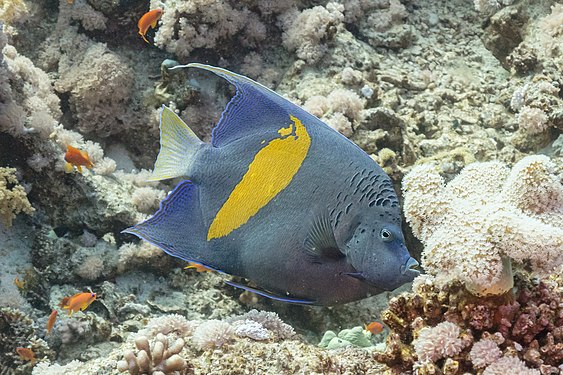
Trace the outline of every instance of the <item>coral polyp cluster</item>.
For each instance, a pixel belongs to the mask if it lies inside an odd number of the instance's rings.
[[[563,355],[563,284],[556,280],[539,281],[517,272],[515,279],[515,290],[499,296],[476,297],[467,291],[460,282],[449,282],[439,287],[432,277],[424,275],[415,280],[412,293],[403,294],[390,300],[389,308],[382,315],[383,322],[392,329],[387,339],[386,352],[375,352],[374,359],[386,364],[397,373],[438,374],[497,374],[500,368],[506,370],[521,368],[520,374],[557,374],[562,371]],[[518,372],[503,372],[507,374]]]
[[[476,294],[499,294],[509,289],[512,283],[511,262],[530,266],[536,273],[547,274],[563,263],[563,187],[555,171],[555,165],[547,156],[533,155],[521,159],[511,170],[498,161],[471,164],[447,184],[432,165],[426,164],[414,167],[403,179],[405,203],[405,215],[415,234],[425,245],[422,264],[426,271],[434,275],[440,274],[461,280]]]

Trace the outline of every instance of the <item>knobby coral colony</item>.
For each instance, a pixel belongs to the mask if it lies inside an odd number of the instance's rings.
[[[499,162],[476,163],[465,168],[459,175],[446,185],[440,176],[427,165],[415,167],[403,180],[405,195],[405,212],[414,232],[424,243],[423,265],[429,274],[415,279],[412,293],[393,298],[381,319],[391,328],[385,353],[374,353],[374,358],[385,363],[395,370],[420,374],[503,373],[534,374],[557,374],[563,371],[563,253],[563,232],[561,226],[563,218],[563,187],[554,173],[554,166],[546,156],[529,156],[517,163],[510,171]],[[516,272],[513,279],[513,265]]]

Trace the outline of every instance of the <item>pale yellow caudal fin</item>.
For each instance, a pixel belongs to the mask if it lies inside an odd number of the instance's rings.
[[[160,149],[150,181],[155,181],[173,178],[183,176],[188,178],[190,169],[195,159],[195,155],[203,143],[197,136],[170,108],[163,106],[161,111],[160,128]]]

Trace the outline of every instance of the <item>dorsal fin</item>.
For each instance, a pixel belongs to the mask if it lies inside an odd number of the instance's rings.
[[[246,77],[234,73],[224,69],[197,63],[176,66],[172,69],[191,67],[208,70],[225,79],[236,87],[236,92],[227,105],[217,125],[212,132],[212,146],[219,147],[252,134],[267,132],[276,133],[281,127],[286,127],[291,123],[290,116],[296,117],[302,121],[306,118],[315,118],[296,105],[264,86]]]

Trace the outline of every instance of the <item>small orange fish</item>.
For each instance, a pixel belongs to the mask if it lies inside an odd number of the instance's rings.
[[[364,326],[365,330],[371,332],[371,334],[376,335],[380,333],[384,330],[384,327],[382,323],[378,322],[372,322],[367,325],[365,323]]]
[[[20,278],[16,276],[16,278],[14,280],[14,284],[17,288],[21,290],[25,288],[25,282],[19,279]]]
[[[148,44],[150,42],[146,38],[146,34],[149,28],[155,28],[159,19],[162,16],[163,10],[157,8],[146,13],[139,19],[138,23],[139,33]]]
[[[199,273],[208,272],[212,272],[212,270],[198,263],[190,262],[188,262],[188,266],[185,267],[185,269],[194,269]]]
[[[57,310],[53,310],[49,317],[47,322],[46,327],[47,334],[49,334],[55,323],[57,318],[58,312]]]
[[[69,173],[76,167],[79,173],[82,173],[82,165],[89,169],[91,169],[94,165],[90,159],[87,152],[78,149],[67,144],[67,151],[64,158],[67,163],[65,165],[65,172]]]
[[[80,310],[83,311],[94,301],[96,300],[96,293],[88,292],[78,293],[70,297],[66,297],[61,300],[60,306],[65,309],[68,309],[69,315]]]
[[[21,347],[17,347],[16,350],[17,353],[23,360],[30,361],[33,363],[36,361],[35,354],[32,349],[28,348]]]

